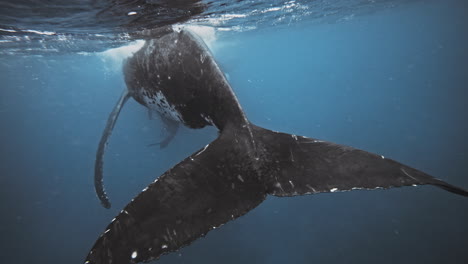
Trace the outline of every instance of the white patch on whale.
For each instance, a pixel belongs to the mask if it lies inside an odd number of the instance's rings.
[[[155,110],[165,117],[179,122],[183,122],[183,120],[180,113],[176,110],[175,106],[170,104],[164,95],[161,91],[157,91],[155,94],[149,97],[144,95],[143,96],[143,98],[147,107],[153,110]],[[143,87],[142,90],[142,95],[144,90],[144,88]]]

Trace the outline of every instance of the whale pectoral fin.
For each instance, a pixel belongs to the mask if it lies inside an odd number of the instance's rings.
[[[161,115],[161,120],[163,121],[164,125],[164,129],[166,130],[168,134],[164,139],[164,140],[159,143],[160,147],[161,148],[165,148],[175,136],[178,130],[179,126],[179,122],[168,118]]]
[[[128,204],[106,229],[102,236],[98,239],[87,258],[88,264],[123,264],[145,262],[156,259],[161,255],[178,249],[189,244],[213,229],[248,212],[262,202],[265,198],[266,192],[263,184],[258,181],[258,177],[249,177],[241,172],[242,168],[233,160],[238,156],[229,154],[228,144],[222,144],[219,139],[183,161],[165,173]],[[240,174],[244,174],[244,178],[238,178]]]
[[[106,208],[110,208],[111,205],[103,187],[103,162],[105,150],[113,129],[116,123],[118,117],[122,108],[125,103],[131,96],[126,88],[109,116],[103,133],[101,137],[96,155],[95,166],[95,174],[94,176],[95,190],[99,199],[100,199],[102,205]]]
[[[454,193],[461,195],[468,196],[468,191],[462,189],[435,178],[425,173],[382,156],[345,146],[304,137],[270,131],[259,127],[255,127],[256,133],[263,141],[270,160],[270,167],[273,173],[266,179],[268,188],[270,194],[280,196],[287,196],[351,190],[356,189],[375,189],[428,184],[437,186]]]
[[[159,145],[161,149],[162,148],[165,148],[175,136],[177,133],[179,126],[179,122],[165,117],[162,115],[160,115],[162,122],[163,120],[164,127],[164,131],[167,131],[168,134],[161,142],[149,144],[148,146],[152,146]]]

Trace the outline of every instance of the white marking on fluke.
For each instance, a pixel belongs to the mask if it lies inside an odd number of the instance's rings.
[[[407,176],[412,179],[416,181],[418,181],[418,180],[405,171],[404,168],[401,168],[401,171]]]
[[[237,176],[240,181],[243,182],[244,182],[244,180],[240,174]]]
[[[134,251],[131,256],[132,259],[135,259],[136,258],[138,254],[137,251]]]
[[[209,145],[209,144],[205,146],[202,150],[198,152],[195,156],[197,156],[204,152],[207,148]]]
[[[307,187],[315,193],[316,191],[313,187],[308,184],[306,184],[306,188]]]

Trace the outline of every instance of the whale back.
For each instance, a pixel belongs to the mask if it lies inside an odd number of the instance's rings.
[[[246,123],[245,116],[231,88],[224,75],[216,63],[206,45],[196,36],[189,31],[183,30],[179,32],[173,31],[158,38],[147,40],[144,46],[129,59],[125,62],[124,69],[125,81],[130,92],[137,101],[151,109],[156,110],[166,117],[178,121],[191,128],[201,128],[207,125],[214,125],[221,129],[228,123],[235,123],[238,127],[239,123]]]

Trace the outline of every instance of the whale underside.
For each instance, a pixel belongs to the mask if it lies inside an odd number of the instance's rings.
[[[147,262],[158,258],[163,254],[175,251],[204,235],[211,230],[241,216],[256,207],[269,195],[282,197],[330,192],[423,185],[433,185],[462,196],[468,196],[468,191],[435,178],[423,172],[388,158],[350,147],[307,137],[272,131],[255,125],[248,121],[229,84],[202,41],[187,30],[174,31],[147,41],[144,47],[125,63],[124,71],[128,90],[133,92],[132,96],[138,100],[161,105],[160,110],[164,115],[189,127],[196,128],[212,124],[220,130],[218,138],[182,161],[159,177],[130,202],[112,221],[97,240],[88,255],[85,263],[104,264],[121,264]],[[108,199],[104,192],[98,195],[103,200]],[[124,92],[123,98],[128,97]]]

